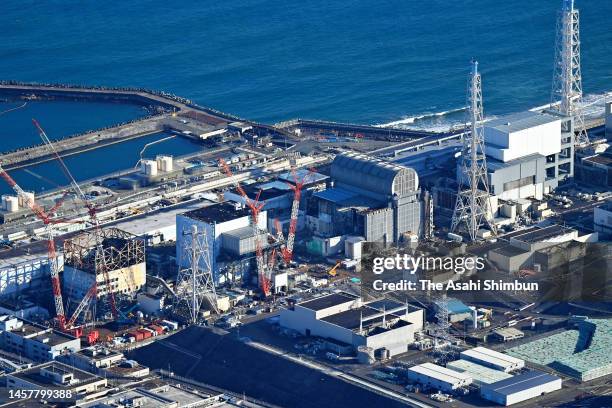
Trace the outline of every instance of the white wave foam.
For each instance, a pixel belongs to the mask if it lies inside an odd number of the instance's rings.
[[[374,126],[382,128],[395,127],[401,127],[401,125],[408,125],[416,123],[414,122],[422,121],[426,119],[438,118],[455,113],[463,111],[467,109],[467,107],[461,107],[463,108],[458,108],[440,112],[426,113],[417,116],[409,117],[383,124],[378,124]]]
[[[377,127],[384,128],[393,128],[419,130],[437,132],[445,132],[457,127],[462,127],[465,123],[465,118],[458,117],[454,114],[467,110],[467,107],[460,108],[434,113],[425,113],[420,115],[409,117],[383,124],[374,125]],[[582,109],[585,116],[590,118],[601,117],[604,113],[604,102],[607,100],[612,100],[612,91],[599,94],[586,94],[583,98]],[[541,111],[549,107],[549,103],[529,109],[532,111]],[[485,117],[484,123],[498,117],[494,115]]]
[[[593,118],[603,116],[605,108],[604,102],[608,100],[612,99],[612,91],[604,93],[596,94],[587,94],[583,96],[583,100],[580,106],[585,116]],[[532,108],[529,110],[535,112],[544,110],[550,107],[550,103],[548,103],[543,105]],[[559,102],[557,102],[553,105],[558,105]]]

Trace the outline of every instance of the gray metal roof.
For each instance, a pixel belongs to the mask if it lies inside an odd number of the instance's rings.
[[[316,311],[339,305],[347,302],[354,301],[358,298],[357,296],[344,292],[334,293],[298,303],[299,306]]]
[[[529,155],[521,157],[505,162],[494,159],[487,158],[487,169],[493,171],[504,168],[507,168],[519,165],[519,164],[533,161],[545,159],[545,156],[538,153],[534,153]]]
[[[525,111],[509,115],[483,123],[485,128],[492,128],[505,133],[511,133],[554,122],[561,121],[560,117],[555,116],[545,113],[541,113],[529,111]]]
[[[244,227],[233,230],[224,233],[222,234],[229,237],[233,237],[239,239],[243,239],[250,238],[255,236],[254,230],[252,226],[247,226],[245,227]],[[264,236],[265,233],[260,234]]]
[[[416,181],[418,177],[413,169],[401,165],[358,153],[343,153],[335,157],[331,167],[331,177],[339,182],[354,186],[369,191],[385,195],[391,195],[393,192],[393,184],[396,177],[401,173],[413,172]]]
[[[502,395],[507,396],[558,380],[561,378],[536,370],[532,370],[495,383],[482,385],[482,390],[487,389]]]
[[[539,228],[523,234],[513,236],[514,239],[524,242],[531,243],[537,242],[549,239],[570,233],[575,230],[555,224],[543,228]]]

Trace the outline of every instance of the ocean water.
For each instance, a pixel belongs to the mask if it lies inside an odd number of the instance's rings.
[[[134,168],[140,157],[140,153],[146,144],[168,137],[168,134],[158,133],[89,151],[63,158],[65,163],[77,181],[90,180],[114,172]],[[30,166],[26,168],[9,171],[10,175],[23,189],[39,193],[43,193],[50,190],[55,190],[69,184],[57,161],[54,160]],[[155,158],[157,154],[169,154],[178,156],[196,152],[204,149],[200,144],[183,137],[177,137],[159,143],[146,148],[143,158]],[[3,180],[0,184],[0,194],[12,193],[10,188]]]
[[[2,144],[0,150],[4,152],[20,148],[42,143],[38,131],[33,124],[32,119],[36,119],[41,125],[51,140],[113,125],[138,118],[149,114],[144,107],[121,103],[106,103],[98,102],[84,103],[73,101],[9,101],[0,103],[0,140]]]
[[[376,124],[395,122],[417,126],[443,126],[462,117],[470,59],[478,58],[483,76],[485,114],[492,116],[521,110],[548,103],[550,96],[556,15],[562,0],[517,0],[502,2],[486,0],[382,0],[305,1],[287,0],[239,0],[220,2],[171,2],[159,0],[135,0],[127,2],[47,2],[3,0],[0,16],[0,78],[45,82],[63,82],[117,86],[141,86],[169,91],[192,99],[197,102],[259,121],[272,122],[298,117]],[[576,0],[580,10],[584,91],[592,98],[612,89],[612,31],[610,27],[612,0]]]

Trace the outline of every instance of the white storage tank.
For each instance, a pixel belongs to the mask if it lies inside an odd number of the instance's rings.
[[[169,172],[173,170],[173,158],[172,156],[164,155],[158,155],[156,161],[157,159],[157,170],[163,172]]]
[[[345,243],[345,256],[352,260],[356,260],[361,259],[362,255],[362,245],[365,240],[363,237],[355,236],[351,236],[346,238]]]
[[[18,211],[19,207],[19,199],[15,196],[9,196],[7,195],[2,197],[2,208],[7,212],[14,212]]]
[[[142,160],[141,165],[141,169],[142,173],[146,175],[153,176],[157,175],[158,167],[158,165],[156,161],[150,160]]]
[[[18,205],[22,207],[27,208],[28,206],[28,201],[32,203],[33,203],[35,199],[35,195],[34,192],[25,192],[25,197],[20,196],[18,200]]]

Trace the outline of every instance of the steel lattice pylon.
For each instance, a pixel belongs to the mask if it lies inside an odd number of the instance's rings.
[[[461,161],[461,173],[458,177],[459,187],[450,230],[454,232],[463,225],[473,242],[477,239],[477,233],[481,226],[488,226],[492,233],[496,236],[496,230],[492,215],[487,175],[487,168],[484,147],[484,134],[482,125],[483,113],[481,78],[476,61],[472,61],[472,67],[468,87],[468,108],[470,127],[469,135],[464,136]]]
[[[217,298],[214,283],[210,259],[210,255],[206,233],[198,231],[197,225],[192,225],[190,230],[182,231],[185,238],[182,240],[184,244],[181,253],[182,260],[188,260],[187,264],[182,262],[179,265],[189,265],[186,267],[180,267],[176,283],[175,292],[175,302],[174,307],[176,312],[180,314],[186,308],[188,311],[187,316],[192,324],[196,324],[198,320],[198,315],[205,299],[207,300],[214,311],[218,313],[217,306]]]
[[[445,292],[436,302],[437,310],[435,315],[436,323],[432,328],[432,335],[434,338],[434,351],[438,358],[444,363],[448,362],[453,352],[453,345],[458,340],[450,333],[451,323],[449,319],[449,301]]]
[[[574,119],[574,129],[577,134],[575,140],[575,145],[585,145],[589,142],[586,130],[582,108],[582,100],[583,94],[582,85],[581,68],[579,22],[579,11],[574,8],[574,0],[563,0],[563,6],[559,13],[557,22],[556,35],[555,56],[551,97],[551,107],[563,115]]]

